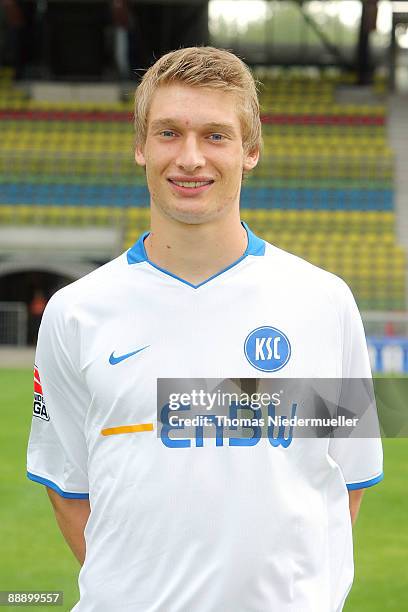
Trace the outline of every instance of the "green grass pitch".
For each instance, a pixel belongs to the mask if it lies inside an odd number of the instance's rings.
[[[77,578],[79,566],[60,535],[44,487],[28,480],[25,475],[25,453],[31,418],[32,396],[32,370],[5,370],[0,370],[1,401],[3,420],[0,430],[0,547],[0,590],[64,590],[63,610],[70,610],[78,599]],[[357,524],[354,530],[356,573],[354,585],[345,607],[345,612],[401,612],[406,606],[408,554],[408,515],[407,511],[408,455],[408,440],[404,439],[384,440],[385,466],[385,481],[366,492]],[[9,610],[16,608],[4,607]]]

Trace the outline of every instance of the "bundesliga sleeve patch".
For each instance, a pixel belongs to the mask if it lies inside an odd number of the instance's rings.
[[[42,387],[39,372],[37,366],[34,366],[34,397],[33,412],[33,416],[48,421],[50,420],[44,401]]]

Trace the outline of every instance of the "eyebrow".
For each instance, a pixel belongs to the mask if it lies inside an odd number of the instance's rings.
[[[211,122],[203,125],[202,129],[206,131],[217,132],[227,132],[232,134],[236,134],[235,127],[230,123],[225,123]],[[169,117],[170,118],[162,118],[152,121],[151,125],[151,129],[155,130],[166,127],[176,127],[178,124],[177,120]]]

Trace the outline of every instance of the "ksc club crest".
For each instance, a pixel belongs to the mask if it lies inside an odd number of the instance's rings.
[[[258,370],[266,372],[274,372],[283,368],[289,361],[291,354],[291,348],[290,343],[286,335],[281,331],[276,328],[268,326],[263,326],[251,331],[247,337],[244,344],[244,349],[245,355],[249,363]]]

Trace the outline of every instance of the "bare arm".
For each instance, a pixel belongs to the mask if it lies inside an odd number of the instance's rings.
[[[66,541],[81,565],[84,563],[86,549],[85,544],[84,531],[90,512],[90,507],[89,500],[85,499],[68,499],[61,496],[53,490],[47,487],[47,491],[50,499],[53,506],[57,522]]]
[[[349,493],[349,506],[352,524],[354,526],[355,522],[356,522],[361,503],[364,492],[364,489],[358,489],[356,490],[351,490],[347,493]]]

